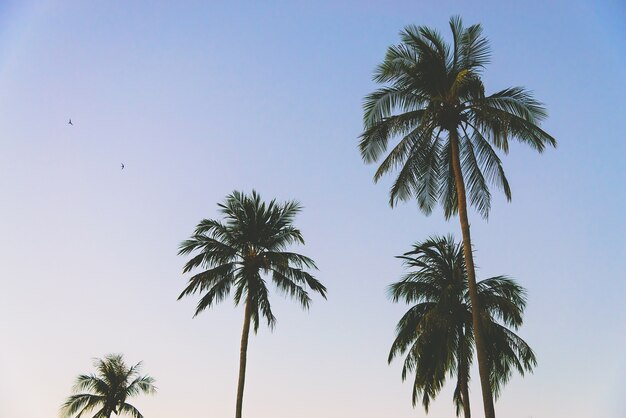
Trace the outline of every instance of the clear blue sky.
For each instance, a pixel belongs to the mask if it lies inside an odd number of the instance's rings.
[[[185,282],[177,247],[201,218],[217,216],[216,204],[234,189],[257,190],[266,198],[297,199],[306,207],[297,221],[308,243],[298,250],[319,262],[319,278],[329,289],[329,301],[316,299],[308,314],[276,293],[273,300],[279,324],[273,333],[263,328],[250,344],[244,411],[247,418],[382,417],[406,418],[425,415],[422,409],[410,407],[410,385],[400,381],[400,363],[385,364],[396,321],[407,307],[388,302],[384,288],[403,273],[396,256],[433,233],[459,233],[458,220],[444,221],[439,211],[426,218],[413,203],[390,209],[387,204],[389,180],[372,184],[373,167],[362,164],[356,146],[361,127],[361,98],[375,88],[370,75],[405,24],[426,24],[446,33],[449,16],[459,13],[467,24],[481,22],[492,46],[493,62],[484,72],[488,92],[523,84],[547,105],[551,116],[543,126],[559,140],[559,148],[541,155],[515,145],[504,162],[513,190],[512,204],[496,193],[489,222],[471,214],[479,277],[508,273],[527,288],[530,300],[521,334],[537,352],[539,364],[533,376],[514,377],[497,403],[498,416],[510,418],[568,417],[577,418],[626,416],[626,309],[625,182],[626,10],[621,1],[487,2],[436,1],[242,2],[216,6],[217,2],[101,1],[2,1],[0,11],[0,418],[55,417],[77,374],[91,370],[91,358],[120,351],[158,379],[159,395],[134,401],[147,418],[228,417],[234,413],[239,343],[243,312],[228,302],[192,320],[195,300],[175,301]],[[453,417],[450,386],[444,389],[428,417]],[[482,417],[476,370],[471,389],[474,416]]]

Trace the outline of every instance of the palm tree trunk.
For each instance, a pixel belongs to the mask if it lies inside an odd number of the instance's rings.
[[[457,195],[459,216],[462,232],[464,256],[468,278],[468,286],[470,298],[472,305],[472,321],[476,346],[484,409],[485,414],[485,418],[495,418],[495,411],[489,376],[490,376],[488,360],[480,324],[480,311],[471,243],[470,231],[470,227],[467,214],[467,205],[465,187],[460,162],[458,136],[457,130],[450,130],[450,137],[452,162],[455,179]]]
[[[236,406],[236,418],[242,418],[242,412],[243,396],[245,380],[245,374],[247,358],[247,351],[251,318],[252,310],[250,293],[248,293],[246,299],[244,313],[244,322],[241,341],[240,352],[240,363],[238,383]]]
[[[468,385],[469,377],[468,352],[469,348],[466,343],[466,339],[468,331],[466,327],[461,327],[459,331],[460,339],[458,354],[459,361],[458,370],[458,376],[460,387],[462,406],[463,406],[464,418],[471,418],[471,414]]]

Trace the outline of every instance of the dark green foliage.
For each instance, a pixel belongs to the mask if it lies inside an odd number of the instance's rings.
[[[233,289],[234,304],[239,305],[249,293],[252,312],[252,322],[256,333],[262,315],[267,321],[269,327],[273,327],[276,319],[271,309],[267,284],[263,276],[270,276],[272,281],[280,291],[298,300],[304,309],[308,308],[311,300],[306,287],[326,297],[326,288],[304,269],[316,269],[315,263],[309,257],[286,251],[287,247],[295,243],[305,244],[301,232],[291,224],[301,208],[297,202],[291,201],[281,204],[273,200],[266,204],[254,190],[249,196],[236,191],[227,197],[224,203],[218,205],[223,216],[223,221],[207,219],[201,221],[192,236],[180,245],[179,255],[195,254],[184,266],[185,273],[197,268],[203,270],[190,277],[187,286],[178,298],[197,293],[203,294],[196,307],[196,315],[227,297]]]
[[[443,205],[445,216],[449,217],[457,213],[458,207],[454,175],[451,163],[450,131],[458,135],[461,165],[470,203],[485,219],[489,214],[491,199],[489,184],[496,184],[510,201],[511,191],[496,150],[508,153],[510,139],[525,142],[541,153],[547,145],[556,146],[556,140],[540,128],[539,124],[547,115],[544,106],[522,87],[508,88],[487,96],[481,78],[481,72],[490,59],[489,45],[479,24],[464,28],[460,18],[454,17],[450,22],[452,45],[447,44],[437,31],[423,26],[407,26],[401,33],[401,44],[389,47],[383,63],[375,71],[374,81],[386,85],[366,96],[364,103],[364,131],[361,135],[359,146],[362,157],[368,163],[378,161],[387,151],[390,140],[398,138],[397,142],[381,163],[373,178],[377,182],[384,174],[398,170],[398,175],[390,191],[390,205],[416,197],[419,206],[426,214],[430,213],[438,201]]]
[[[463,385],[468,383],[474,348],[471,305],[462,247],[450,237],[435,237],[414,246],[413,250],[400,257],[409,271],[402,280],[389,286],[389,297],[395,302],[401,301],[412,305],[398,323],[396,329],[396,337],[392,345],[388,359],[390,363],[395,357],[406,354],[402,372],[403,381],[410,374],[414,374],[412,402],[415,406],[420,399],[427,412],[431,401],[441,390],[447,376],[458,376],[454,396],[458,415],[462,407],[461,391]],[[490,382],[496,397],[515,369],[522,375],[536,366],[536,359],[530,347],[509,328],[517,329],[522,323],[522,316],[526,301],[524,289],[513,280],[504,276],[497,276],[478,282],[478,289],[481,309],[480,313],[491,373]]]
[[[80,375],[77,379],[73,389],[75,394],[68,398],[61,409],[61,416],[65,418],[80,418],[97,408],[93,418],[109,418],[113,413],[119,416],[127,415],[136,418],[143,418],[142,414],[133,406],[126,402],[127,398],[144,393],[151,394],[155,393],[154,379],[149,376],[139,376],[141,362],[129,367],[124,362],[122,355],[116,354],[111,354],[102,359],[95,359],[96,374],[86,375]]]

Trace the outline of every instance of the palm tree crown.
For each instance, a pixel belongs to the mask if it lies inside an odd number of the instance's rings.
[[[125,363],[121,354],[111,354],[102,359],[95,359],[96,374],[80,375],[77,379],[73,389],[75,394],[69,397],[61,408],[61,416],[65,418],[79,418],[97,409],[92,418],[110,418],[112,413],[119,416],[126,415],[136,418],[143,418],[142,414],[133,406],[126,402],[127,398],[142,394],[151,394],[155,393],[154,379],[148,375],[140,376],[141,362],[129,367]]]
[[[388,359],[389,363],[397,356],[406,353],[402,374],[403,381],[411,373],[415,374],[412,399],[414,406],[420,399],[427,412],[430,402],[440,391],[447,375],[456,375],[457,379],[454,395],[458,415],[463,408],[469,418],[469,392],[467,387],[474,349],[474,338],[472,326],[472,307],[470,299],[462,246],[449,236],[431,238],[414,246],[413,250],[399,257],[410,270],[402,280],[389,286],[390,297],[395,302],[402,301],[413,304],[397,324],[396,337],[392,345]],[[524,289],[506,276],[496,276],[478,282],[478,291],[481,309],[480,313],[491,372],[490,381],[494,394],[498,395],[503,384],[507,382],[514,369],[523,375],[527,371],[531,371],[536,364],[535,354],[524,341],[507,327],[517,329],[522,323],[522,316],[526,301]]]
[[[402,44],[389,47],[384,62],[376,69],[374,81],[387,85],[366,96],[364,103],[364,127],[359,146],[362,157],[366,162],[375,162],[386,152],[390,138],[398,138],[398,142],[383,160],[374,177],[375,182],[388,172],[400,169],[390,193],[390,204],[415,197],[421,209],[428,215],[438,201],[442,203],[446,218],[458,212],[458,202],[452,158],[454,143],[458,141],[462,171],[469,193],[470,204],[484,217],[488,217],[491,197],[488,186],[490,182],[503,189],[507,199],[511,199],[511,191],[496,150],[508,153],[510,138],[525,142],[541,153],[547,145],[556,146],[556,140],[540,128],[539,124],[547,115],[544,106],[522,87],[511,87],[487,96],[480,77],[483,68],[490,60],[489,42],[481,34],[483,29],[477,24],[464,28],[460,18],[454,16],[450,22],[453,45],[448,45],[437,31],[427,27],[407,26],[401,33]]]
[[[198,292],[204,293],[197,305],[195,315],[223,300],[234,287],[234,301],[237,306],[245,296],[249,296],[254,331],[258,329],[260,315],[267,320],[268,326],[273,327],[276,319],[271,310],[268,289],[262,274],[267,272],[279,290],[297,299],[304,308],[308,308],[311,300],[305,286],[326,297],[326,288],[303,268],[316,268],[314,261],[306,256],[284,250],[289,245],[304,242],[301,232],[292,225],[295,215],[302,209],[295,200],[281,204],[273,200],[267,205],[254,190],[250,196],[236,191],[227,197],[225,203],[218,205],[225,221],[205,219],[200,222],[191,238],[180,244],[179,256],[198,251],[184,266],[185,273],[199,267],[202,271],[192,276],[179,298]]]

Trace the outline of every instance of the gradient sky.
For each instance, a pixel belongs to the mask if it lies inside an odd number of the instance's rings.
[[[363,165],[355,144],[362,127],[361,98],[375,88],[371,73],[407,23],[438,27],[447,37],[449,16],[460,13],[466,24],[481,22],[492,46],[493,59],[484,74],[488,93],[513,85],[526,85],[547,105],[551,116],[543,126],[559,140],[559,148],[540,155],[522,146],[513,146],[504,163],[514,194],[510,204],[496,191],[489,222],[470,212],[479,278],[508,273],[528,289],[529,302],[521,334],[536,351],[539,363],[533,375],[512,378],[496,405],[500,418],[561,417],[578,418],[626,416],[626,261],[625,182],[626,10],[621,1],[487,2],[435,1],[240,2],[217,6],[217,2],[123,1],[1,1],[0,7],[0,418],[55,417],[77,374],[91,371],[92,358],[119,351],[131,362],[144,360],[144,370],[156,378],[159,394],[132,401],[149,418],[233,416],[243,310],[228,301],[192,320],[196,299],[175,301],[186,282],[177,248],[201,218],[217,217],[216,204],[233,190],[258,190],[264,198],[297,199],[306,207],[296,221],[308,243],[297,250],[318,261],[318,277],[329,289],[328,302],[317,297],[308,313],[275,292],[272,299],[278,323],[274,333],[264,328],[250,342],[243,415],[262,418],[425,417],[424,409],[411,407],[409,384],[400,382],[400,361],[387,366],[386,359],[397,321],[407,308],[387,301],[385,287],[404,273],[395,256],[432,234],[460,233],[457,219],[445,222],[439,209],[427,218],[411,202],[390,210],[387,203],[390,178],[373,185],[374,166]],[[447,386],[432,407],[429,418],[453,417],[452,388]],[[474,417],[483,417],[476,369],[471,388]]]

